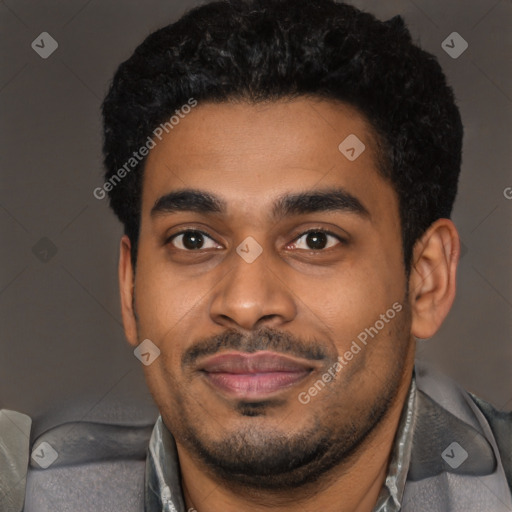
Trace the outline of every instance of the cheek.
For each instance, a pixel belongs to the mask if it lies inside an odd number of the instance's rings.
[[[171,392],[181,369],[181,356],[194,337],[194,329],[204,321],[204,301],[208,300],[208,284],[202,279],[188,279],[173,269],[172,273],[167,264],[150,259],[147,255],[137,272],[135,286],[135,305],[138,321],[138,333],[141,340],[148,338],[160,349],[160,355],[153,364],[144,368],[148,385],[153,392],[165,385],[165,389]]]
[[[166,336],[174,331],[183,329],[183,325],[193,322],[202,301],[206,299],[205,294],[205,283],[199,279],[186,279],[175,270],[171,270],[168,265],[147,258],[137,271],[135,286],[135,304],[141,330],[149,336],[161,337]]]
[[[168,409],[174,412],[178,406],[179,384],[175,377],[176,372],[168,372],[163,369],[170,363],[162,361],[164,356],[160,356],[151,366],[143,368],[147,387],[155,402],[161,411]]]
[[[323,293],[316,293],[308,298],[310,307],[314,308],[315,314],[328,328],[335,341],[339,353],[345,351],[361,332],[363,341],[367,329],[374,327],[377,321],[377,329],[381,337],[389,337],[393,322],[396,317],[393,304],[397,303],[402,304],[405,284],[405,278],[402,274],[402,270],[395,265],[395,269],[383,258],[377,258],[373,260],[360,261],[349,269],[335,273],[329,280],[328,284]],[[385,316],[384,320],[381,319],[381,314]]]

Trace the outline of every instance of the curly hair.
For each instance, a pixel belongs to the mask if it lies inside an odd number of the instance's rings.
[[[384,22],[352,6],[330,0],[224,0],[209,3],[190,10],[177,21],[150,34],[118,68],[103,103],[105,180],[109,180],[146,140],[153,130],[182,105],[194,98],[199,102],[223,102],[241,100],[255,103],[304,96],[310,96],[351,104],[369,122],[377,136],[379,152],[378,172],[393,185],[398,197],[405,270],[409,276],[414,244],[435,220],[450,217],[456,194],[461,162],[463,127],[453,93],[436,58],[414,44],[401,16],[396,16]],[[135,267],[140,220],[142,178],[145,159],[141,159],[130,173],[109,190],[110,205],[122,223],[132,243],[131,260]]]

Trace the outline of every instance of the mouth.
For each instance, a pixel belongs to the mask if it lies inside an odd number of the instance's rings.
[[[316,367],[315,363],[304,359],[300,359],[286,355],[267,351],[253,353],[232,352],[219,354],[203,361],[199,366],[199,371],[203,373],[208,383],[218,391],[232,398],[247,399],[267,398],[292,387],[306,378]]]

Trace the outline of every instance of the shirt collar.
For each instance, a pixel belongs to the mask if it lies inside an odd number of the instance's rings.
[[[145,512],[187,512],[181,485],[181,476],[175,440],[159,416],[154,427],[150,440],[146,464],[145,487]],[[398,512],[401,507],[401,503],[410,462],[410,457],[416,414],[416,388],[415,377],[413,373],[409,390],[402,412],[395,438],[388,468],[388,474],[382,488],[373,512]]]
[[[413,436],[415,428],[417,415],[417,390],[414,372],[413,373],[408,395],[402,411],[401,416],[397,430],[388,467],[388,473],[384,484],[379,495],[376,506],[374,507],[373,512],[396,512],[401,510],[402,500],[410,464],[413,440]]]
[[[150,440],[146,463],[145,486],[145,512],[185,512],[186,509],[181,486],[181,476],[176,445],[173,437],[159,416],[154,427]]]

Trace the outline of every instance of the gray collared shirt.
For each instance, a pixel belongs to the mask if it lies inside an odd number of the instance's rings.
[[[145,482],[145,512],[187,512],[181,486],[181,476],[175,442],[173,437],[159,416],[153,430],[149,446],[146,469]],[[388,468],[388,473],[375,506],[372,512],[398,512],[401,508],[401,503],[410,462],[417,403],[415,378],[413,374],[407,398],[401,416],[394,443]]]

